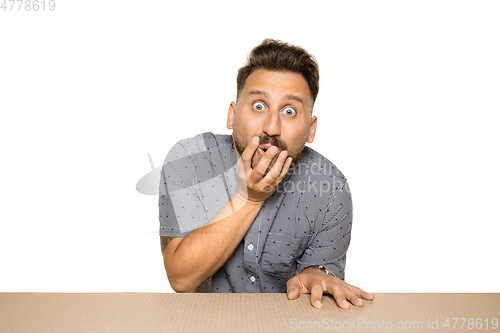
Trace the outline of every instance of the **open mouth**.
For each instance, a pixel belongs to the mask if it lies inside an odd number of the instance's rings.
[[[270,144],[262,144],[264,145],[259,145],[258,150],[259,155],[262,157],[267,151],[271,146]]]

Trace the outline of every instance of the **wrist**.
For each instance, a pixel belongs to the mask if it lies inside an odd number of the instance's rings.
[[[241,207],[246,204],[248,204],[255,207],[259,207],[259,210],[262,205],[263,205],[265,200],[259,200],[251,199],[248,195],[248,193],[243,193],[239,188],[231,198],[235,207]]]
[[[334,277],[336,277],[326,266],[320,265],[311,265],[313,266],[309,266],[302,271],[311,270],[311,271],[313,270],[320,271],[326,274],[326,275],[330,275]]]

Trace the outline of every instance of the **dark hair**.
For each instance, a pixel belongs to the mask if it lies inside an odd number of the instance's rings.
[[[265,39],[262,43],[255,47],[249,54],[246,65],[238,70],[237,81],[237,101],[247,79],[253,71],[259,68],[274,71],[287,71],[301,74],[307,82],[313,102],[314,103],[319,90],[319,71],[316,59],[302,47],[292,45],[279,40],[269,39]]]

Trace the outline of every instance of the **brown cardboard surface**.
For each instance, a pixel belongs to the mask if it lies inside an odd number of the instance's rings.
[[[285,294],[166,294],[144,293],[0,293],[0,332],[278,332],[317,331],[346,332],[500,332],[500,322],[494,330],[492,318],[500,319],[500,294],[377,294],[374,301],[366,301],[364,308],[339,309],[331,296],[324,296],[324,309],[314,309],[310,304],[309,295],[301,295],[298,300],[288,301]]]

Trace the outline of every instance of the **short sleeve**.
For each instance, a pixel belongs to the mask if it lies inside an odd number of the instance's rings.
[[[327,204],[323,209],[324,214],[319,214],[315,222],[314,233],[306,249],[301,257],[298,261],[297,270],[300,272],[309,266],[322,265],[326,267],[337,277],[343,279],[346,260],[346,253],[348,249],[350,241],[352,222],[352,203],[350,190],[346,181],[341,182],[334,177],[334,180]]]
[[[206,214],[196,185],[196,168],[190,155],[186,149],[181,143],[176,143],[168,153],[165,159],[161,172],[160,180],[159,207],[160,236],[180,237],[184,237],[193,230],[206,224]]]
[[[182,140],[173,146],[166,156],[161,172],[159,194],[159,208],[160,236],[179,237],[184,237],[192,231],[209,223],[231,196],[237,184],[235,166],[232,162],[231,153],[232,145],[222,138],[220,143],[212,133],[204,133],[191,138]]]

